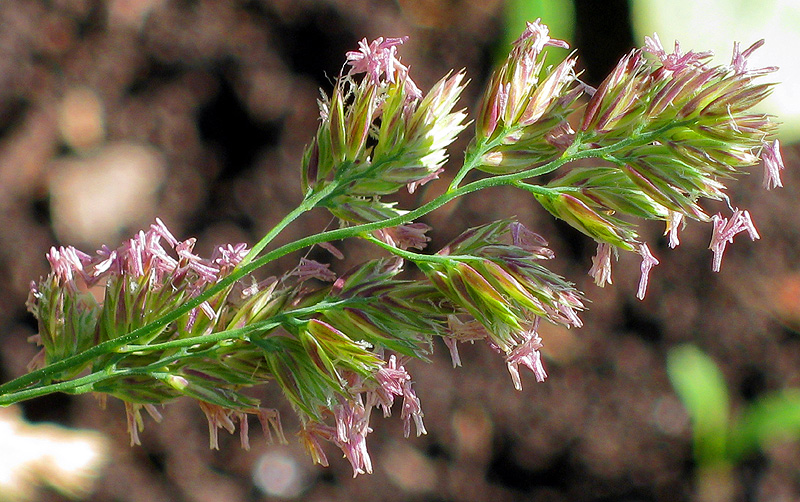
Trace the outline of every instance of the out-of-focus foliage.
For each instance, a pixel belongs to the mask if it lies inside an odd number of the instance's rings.
[[[733,486],[732,467],[757,450],[765,450],[777,443],[800,440],[800,389],[787,389],[762,395],[736,415],[729,413],[729,391],[719,367],[710,357],[691,344],[673,348],[668,355],[667,367],[669,378],[692,420],[694,451],[701,500],[724,500],[712,493],[714,486]]]
[[[719,462],[725,459],[727,433],[729,422],[729,393],[722,374],[712,359],[694,346],[689,345],[673,348],[668,357],[668,374],[675,389],[692,420],[695,459],[700,465]]]

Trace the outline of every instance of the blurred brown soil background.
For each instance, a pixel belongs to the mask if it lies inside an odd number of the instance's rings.
[[[88,501],[277,501],[257,487],[253,475],[282,478],[281,466],[291,465],[304,489],[280,493],[310,501],[691,501],[694,471],[688,418],[668,382],[664,358],[670,347],[689,341],[699,346],[719,363],[731,391],[734,411],[767,391],[800,386],[800,206],[796,148],[785,147],[785,189],[762,191],[759,168],[729,189],[734,205],[749,209],[763,239],[754,243],[740,237],[726,252],[721,273],[711,273],[710,226],[689,222],[677,250],[669,250],[659,225],[642,229],[661,264],[654,269],[646,300],[635,300],[639,257],[624,254],[615,265],[613,286],[597,289],[588,275],[594,244],[546,215],[529,196],[507,189],[491,189],[446,207],[428,217],[434,251],[468,227],[512,215],[547,238],[558,257],[548,265],[577,283],[591,301],[582,330],[542,327],[548,381],[539,385],[526,373],[523,393],[514,390],[502,360],[484,346],[462,346],[463,368],[453,369],[445,346],[438,343],[431,365],[416,361],[408,365],[425,412],[426,436],[404,440],[400,418],[374,418],[369,443],[376,473],[352,479],[350,466],[330,447],[330,468],[314,467],[295,440],[296,420],[274,385],[258,390],[264,405],[281,409],[289,446],[265,445],[259,430],[251,433],[252,450],[240,450],[237,436],[221,435],[221,451],[209,451],[205,417],[194,404],[182,400],[166,407],[161,425],[147,418],[141,446],[130,448],[121,403],[111,400],[103,411],[92,396],[51,395],[21,405],[26,419],[101,431],[111,439],[111,458]],[[224,242],[254,242],[299,202],[299,163],[303,148],[317,127],[319,87],[329,91],[348,51],[363,37],[410,35],[400,54],[420,87],[426,89],[451,69],[465,68],[471,81],[461,103],[472,111],[491,69],[503,29],[502,1],[267,0],[263,1],[75,0],[0,2],[0,266],[5,285],[0,291],[0,376],[3,382],[22,374],[37,349],[26,341],[36,326],[24,307],[29,282],[48,271],[44,255],[51,245],[73,245],[90,252],[103,242],[112,246],[160,216],[178,238],[197,237],[201,255]],[[625,2],[577,1],[577,43],[586,82],[597,85],[617,59],[633,46]],[[785,441],[737,466],[736,500],[800,500],[800,444]],[[324,228],[331,217],[315,211],[280,235],[280,244]],[[375,253],[363,245],[342,244],[348,258],[331,264],[339,272]],[[447,177],[399,201],[407,207],[446,187]],[[264,275],[279,273],[298,259],[297,255],[278,262]],[[469,138],[468,131],[450,151],[456,164]],[[61,500],[61,495],[43,489],[39,500]],[[331,262],[324,253],[311,257]]]

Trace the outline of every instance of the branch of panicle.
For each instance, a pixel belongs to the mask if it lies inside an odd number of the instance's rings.
[[[627,54],[597,89],[585,108],[577,139],[583,149],[602,148],[607,152],[620,145],[612,154],[601,155],[616,167],[574,167],[546,185],[557,192],[537,195],[537,199],[551,213],[597,241],[599,249],[590,272],[599,286],[611,282],[609,246],[639,252],[642,257],[642,278],[637,296],[643,299],[649,270],[658,262],[623,216],[665,221],[670,247],[679,245],[678,231],[687,218],[715,222],[713,269],[718,271],[724,245],[733,241],[727,234],[720,239],[718,226],[722,216],[709,217],[701,205],[702,199],[727,200],[726,182],[760,161],[764,164],[764,188],[782,187],[780,173],[784,168],[778,140],[773,138],[777,125],[766,115],[753,113],[751,109],[768,95],[773,84],[760,84],[756,79],[775,71],[774,67],[748,69],[747,59],[764,41],[758,41],[742,52],[735,43],[730,65],[713,67],[708,65],[712,52],[683,52],[676,41],[674,52],[668,54],[655,34],[645,39],[645,47]],[[736,210],[730,220],[741,222],[744,217]],[[644,58],[644,53],[655,56],[655,60]]]

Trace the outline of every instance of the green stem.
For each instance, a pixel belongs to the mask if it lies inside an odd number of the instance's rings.
[[[236,268],[244,267],[263,251],[263,250],[278,234],[302,214],[316,207],[316,205],[327,197],[337,189],[337,184],[332,183],[325,186],[319,191],[307,193],[302,202],[293,210],[288,214],[260,240],[252,248]],[[236,275],[235,270],[231,275]]]
[[[448,188],[447,192],[455,191],[468,173],[478,166],[482,157],[493,145],[490,146],[484,143],[468,150],[465,156],[465,161],[463,165],[451,182]]]
[[[253,323],[241,328],[236,328],[183,339],[172,340],[168,342],[146,345],[139,345],[131,344],[120,348],[118,352],[125,353],[140,353],[157,351],[178,348],[187,348],[208,343],[215,343],[223,341],[242,339],[254,332],[267,331],[281,325],[281,321],[279,321],[274,318]]]
[[[523,181],[517,181],[512,184],[516,187],[524,190],[535,195],[545,195],[550,194],[557,191],[560,192],[571,191],[573,190],[564,190],[563,187],[559,187],[557,190],[551,189],[537,185],[521,182]],[[567,187],[570,189],[573,187]]]
[[[416,264],[425,263],[432,263],[447,264],[456,261],[478,261],[482,259],[474,256],[458,255],[451,255],[423,254],[401,249],[386,243],[370,235],[362,235],[362,238],[388,251],[393,254]]]
[[[499,182],[488,186],[493,186],[507,184],[514,185],[520,180],[546,174],[554,171],[567,163],[577,160],[588,158],[599,158],[620,164],[619,160],[613,157],[611,153],[633,146],[644,145],[656,140],[669,130],[676,127],[683,127],[692,123],[689,119],[685,121],[672,123],[655,130],[643,133],[639,131],[635,132],[625,139],[608,146],[598,148],[592,147],[586,148],[587,140],[583,132],[577,133],[573,142],[559,158],[544,165],[515,173],[491,177],[480,181],[491,180],[496,180]],[[481,142],[469,149],[466,155],[464,164],[452,181],[446,193],[454,193],[468,173],[479,166],[484,155],[502,143],[502,139],[512,133],[511,128],[490,142]]]
[[[102,381],[110,378],[114,378],[120,375],[119,370],[112,369],[108,369],[101,372],[96,372],[85,376],[62,382],[34,387],[14,392],[4,393],[0,398],[0,406],[7,406],[19,402],[53,393],[60,392],[75,394],[79,394],[85,392],[90,392],[95,384]]]

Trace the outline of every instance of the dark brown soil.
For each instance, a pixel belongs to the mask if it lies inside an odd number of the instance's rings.
[[[282,409],[290,446],[265,446],[259,431],[251,432],[252,451],[240,450],[237,437],[221,437],[221,451],[209,451],[205,418],[195,405],[181,400],[165,408],[163,424],[147,422],[140,447],[129,448],[122,405],[111,401],[104,412],[90,396],[53,395],[22,404],[26,419],[100,430],[111,439],[112,459],[88,501],[272,501],[253,484],[253,472],[266,453],[300,466],[306,488],[296,497],[311,501],[689,501],[695,489],[689,420],[667,379],[664,358],[671,347],[691,341],[718,361],[731,390],[734,411],[768,391],[800,385],[800,209],[797,149],[786,147],[785,189],[763,191],[758,172],[735,183],[729,192],[735,205],[749,209],[762,237],[755,244],[742,237],[727,251],[720,274],[711,272],[710,226],[690,222],[677,249],[669,250],[658,226],[643,229],[661,264],[654,269],[646,300],[635,300],[639,257],[625,254],[615,265],[613,285],[600,290],[587,275],[594,245],[569,228],[555,222],[524,194],[498,189],[479,193],[430,215],[434,249],[468,227],[511,215],[547,237],[558,256],[551,267],[576,282],[592,301],[582,330],[542,329],[548,380],[540,384],[524,374],[524,392],[515,391],[501,359],[484,346],[462,346],[463,368],[453,369],[445,346],[440,344],[431,364],[409,364],[425,413],[426,436],[404,440],[400,418],[375,419],[369,441],[376,473],[352,479],[351,467],[331,447],[329,468],[314,467],[294,439],[295,421],[276,388],[262,389],[263,404]],[[61,204],[78,204],[58,195],[59,173],[84,171],[116,145],[140,148],[156,181],[120,229],[106,233],[111,245],[160,216],[179,237],[197,236],[202,254],[221,242],[255,241],[300,201],[298,166],[303,147],[316,129],[318,88],[329,89],[345,58],[362,37],[411,35],[401,54],[421,88],[427,88],[452,68],[466,68],[471,80],[462,103],[472,110],[490,69],[502,29],[501,1],[272,0],[268,1],[55,0],[0,2],[0,268],[5,278],[0,297],[0,379],[6,381],[23,373],[36,348],[25,341],[36,329],[24,307],[29,281],[46,273],[45,253],[51,245],[72,244],[90,251],[99,244],[90,233],[75,233]],[[578,49],[583,55],[587,81],[596,85],[616,59],[633,45],[622,2],[610,2],[600,17],[593,1],[578,2]],[[789,442],[771,447],[736,468],[736,500],[800,500],[800,444]],[[324,228],[330,217],[313,213],[279,237],[281,243]],[[348,259],[333,266],[341,271],[370,252],[344,244]],[[67,97],[75,97],[77,124],[60,118]],[[451,151],[455,163],[469,138],[467,134]],[[40,500],[60,500],[58,495],[43,490]],[[429,197],[443,185],[434,183],[420,197]],[[277,262],[274,272],[298,259]]]

